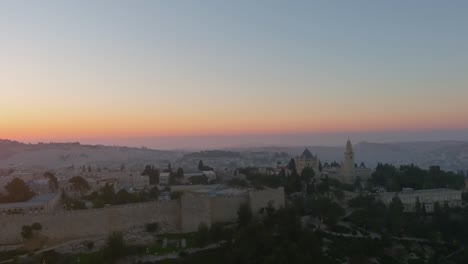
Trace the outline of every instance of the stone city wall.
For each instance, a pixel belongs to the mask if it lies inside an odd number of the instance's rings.
[[[55,213],[4,215],[0,216],[0,245],[16,244],[22,242],[21,232],[23,225],[31,225],[36,222],[42,225],[41,235],[54,239],[65,240],[110,234],[116,231],[123,231],[155,222],[159,223],[163,232],[191,232],[196,231],[201,223],[208,225],[219,222],[234,222],[237,218],[237,212],[240,205],[247,202],[251,205],[253,212],[257,214],[258,210],[271,204],[277,208],[284,206],[285,200],[283,188],[247,192],[239,195],[211,197],[203,195],[185,193],[180,200],[163,201],[107,207],[105,208],[59,212]]]
[[[6,215],[0,216],[0,244],[9,244],[20,243],[22,240],[21,234],[22,226],[27,225],[31,225],[36,222],[42,224],[42,229],[40,234],[52,239],[72,239],[91,236],[107,235],[115,231],[121,231],[151,222],[160,222],[168,230],[177,230],[179,226],[179,201],[167,201],[165,202],[154,202],[111,207],[96,209],[69,211],[54,213],[15,215]]]

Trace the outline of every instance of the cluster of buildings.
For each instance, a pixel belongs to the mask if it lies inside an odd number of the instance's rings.
[[[360,166],[355,163],[355,157],[352,145],[348,138],[345,149],[343,161],[339,164],[338,163],[322,166],[318,157],[314,155],[307,149],[299,156],[295,158],[296,164],[296,170],[300,173],[305,167],[313,168],[316,174],[322,177],[328,177],[337,179],[345,183],[353,183],[358,179],[365,181],[371,177],[373,170]],[[441,206],[458,207],[462,206],[462,190],[455,190],[442,188],[438,189],[416,190],[405,188],[400,192],[387,192],[381,189],[375,197],[388,206],[392,201],[394,197],[398,197],[402,201],[405,211],[410,212],[415,211],[418,203],[423,206],[426,212],[433,212],[436,202]]]
[[[31,200],[25,202],[11,203],[0,203],[0,215],[26,214],[51,213],[55,210],[60,201],[61,195],[60,191],[56,193],[52,193],[42,194],[34,196]]]
[[[32,214],[53,212],[59,203],[62,191],[73,197],[80,194],[69,181],[74,176],[82,176],[88,183],[90,188],[89,193],[96,191],[107,185],[112,185],[116,190],[125,189],[131,192],[145,189],[150,186],[150,180],[148,176],[142,176],[140,171],[134,168],[130,169],[111,170],[107,169],[91,170],[79,169],[56,171],[54,173],[58,180],[58,190],[51,190],[49,180],[43,176],[44,168],[38,168],[34,170],[18,170],[0,177],[0,195],[3,191],[3,186],[16,177],[23,179],[26,183],[37,195],[27,202],[6,204],[0,204],[0,215],[11,214]],[[358,179],[365,181],[370,178],[373,170],[356,164],[355,155],[351,141],[347,139],[342,162],[338,163],[322,164],[318,156],[305,149],[301,155],[295,158],[296,169],[299,174],[306,168],[312,168],[319,177],[325,177],[334,178],[345,183],[354,183]],[[418,201],[425,206],[426,212],[432,212],[436,202],[442,205],[446,204],[451,207],[462,206],[462,191],[445,189],[419,190],[410,190],[406,189],[400,192],[387,192],[383,190],[376,196],[388,205],[396,195],[403,203],[406,211],[414,211]],[[236,168],[226,168],[222,171],[200,171],[185,173],[183,178],[177,180],[186,185],[173,188],[190,189],[190,177],[206,177],[209,183],[224,175],[234,175],[239,176]],[[275,176],[287,167],[278,166],[268,167],[256,167],[259,173]],[[159,186],[170,186],[170,172],[161,172],[159,178]],[[275,159],[263,152],[250,153],[259,160],[270,162]],[[212,156],[210,162],[229,159],[224,158],[218,159]],[[234,161],[242,158],[234,155]],[[277,154],[275,158],[285,158]]]
[[[389,205],[392,201],[394,197],[398,197],[401,201],[404,207],[404,211],[409,212],[413,212],[417,210],[417,206],[418,202],[423,207],[426,212],[434,212],[434,205],[437,203],[442,207],[446,205],[451,208],[456,207],[462,207],[462,190],[445,189],[445,188],[436,189],[418,190],[414,190],[409,188],[405,188],[400,192],[383,192],[378,194],[377,198],[381,200],[384,204]]]
[[[11,203],[0,203],[0,215],[11,214],[27,214],[46,213],[55,211],[58,207],[62,194],[65,193],[71,197],[77,197],[81,195],[79,191],[75,189],[70,180],[74,176],[80,176],[84,178],[89,186],[88,194],[99,190],[104,186],[109,185],[113,186],[115,190],[124,189],[130,191],[141,190],[150,186],[149,180],[148,176],[142,176],[139,172],[127,171],[114,171],[104,170],[97,172],[80,172],[58,171],[54,172],[54,176],[57,178],[58,188],[51,188],[49,181],[44,175],[44,170],[36,171],[34,170],[27,173],[22,171],[17,172],[4,176],[0,177],[0,195],[5,195],[6,193],[4,186],[16,178],[22,179],[26,184],[36,195],[30,201]]]
[[[297,172],[301,173],[304,168],[308,167],[314,169],[316,175],[323,177],[327,177],[334,178],[346,183],[354,183],[357,179],[364,180],[369,179],[373,171],[372,169],[366,168],[362,166],[358,166],[355,162],[355,157],[352,145],[350,140],[348,139],[346,145],[344,154],[344,158],[341,164],[334,164],[322,166],[321,162],[317,156],[312,154],[308,149],[305,149],[303,153],[295,158]]]
[[[190,182],[190,178],[195,177],[206,177],[206,178],[208,182],[212,182],[216,180],[217,178],[217,173],[213,171],[201,171],[197,172],[183,173],[183,179],[179,179],[179,181],[183,184],[189,184]],[[168,172],[161,172],[159,176],[159,185],[162,186],[169,186],[170,184],[170,173]]]

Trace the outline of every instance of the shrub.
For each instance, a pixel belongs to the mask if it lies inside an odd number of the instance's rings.
[[[145,225],[145,228],[147,232],[152,233],[159,231],[160,228],[159,223],[155,222],[153,223],[149,223]]]

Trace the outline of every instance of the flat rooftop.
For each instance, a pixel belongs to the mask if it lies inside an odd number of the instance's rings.
[[[405,190],[398,192],[383,192],[378,194],[381,195],[385,196],[398,194],[399,195],[415,195],[434,194],[450,192],[462,192],[462,190],[449,189],[445,188],[440,188],[436,189],[432,189],[416,190]]]
[[[171,186],[171,190],[174,191],[182,191],[199,194],[204,194],[212,197],[221,196],[226,196],[233,195],[231,196],[240,195],[246,193],[250,190],[248,189],[244,189],[229,187],[225,185],[221,184],[216,184],[212,185],[189,185],[175,186]]]

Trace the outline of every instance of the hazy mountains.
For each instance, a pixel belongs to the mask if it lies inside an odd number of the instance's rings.
[[[49,168],[56,168],[74,165],[78,166],[88,164],[94,164],[116,166],[121,163],[132,164],[143,164],[147,163],[156,164],[164,164],[176,160],[182,156],[181,151],[164,151],[141,148],[95,145],[84,145],[77,143],[63,143],[29,144],[6,140],[0,140],[0,169],[12,166],[41,166]],[[373,167],[379,162],[390,163],[398,165],[412,163],[424,167],[432,165],[440,165],[443,169],[468,171],[468,142],[456,141],[442,141],[438,142],[416,142],[394,143],[374,143],[364,142],[354,145],[356,163],[364,162],[369,166]],[[318,155],[322,162],[336,161],[341,162],[343,158],[344,145],[339,147],[325,146],[307,146],[312,153]],[[302,153],[304,147],[251,147],[234,149],[239,152],[261,151],[268,152],[287,152],[293,157]]]
[[[73,165],[77,166],[93,164],[105,166],[118,166],[123,163],[129,164],[133,164],[155,163],[171,160],[177,157],[177,152],[163,151],[141,148],[135,148],[114,146],[92,145],[82,145],[79,143],[66,143],[26,144],[14,141],[4,140],[0,140],[0,167],[35,166],[40,166],[48,168],[56,168],[65,167]]]

